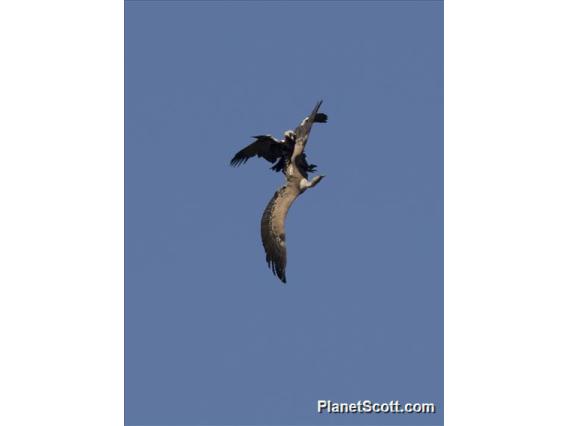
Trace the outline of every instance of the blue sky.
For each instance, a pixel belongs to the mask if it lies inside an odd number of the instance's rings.
[[[442,409],[443,333],[443,4],[439,2],[126,2],[125,40],[126,326],[126,424],[297,424],[441,424],[441,415],[367,415],[329,416],[316,414],[317,399],[434,402]],[[314,127],[306,154],[327,179],[298,199],[287,217],[288,285],[282,286],[265,265],[259,230],[262,211],[284,178],[256,159],[235,170],[227,165],[233,154],[251,141],[250,136],[267,132],[279,137],[305,117],[320,98],[330,123]]]

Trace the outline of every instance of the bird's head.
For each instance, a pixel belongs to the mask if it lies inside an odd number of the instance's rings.
[[[294,142],[296,138],[296,135],[294,131],[290,130],[289,130],[284,133],[284,141],[287,142],[289,141]]]

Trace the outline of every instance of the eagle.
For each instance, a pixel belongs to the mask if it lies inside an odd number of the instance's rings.
[[[271,170],[283,173],[287,162],[291,156],[295,143],[296,135],[294,131],[289,130],[284,133],[284,137],[281,141],[269,134],[263,135],[251,136],[256,140],[236,153],[230,162],[231,166],[237,167],[245,163],[251,158],[255,156],[263,158],[273,164]],[[299,158],[298,164],[305,173],[312,173],[316,171],[316,164],[308,164],[306,156],[303,152]],[[328,117],[325,113],[317,113],[314,119],[313,123],[327,123]]]
[[[238,166],[254,156],[261,157],[272,163],[276,163],[271,169],[284,174],[286,181],[285,185],[278,189],[267,205],[262,215],[261,222],[261,238],[265,253],[268,266],[282,283],[286,283],[286,271],[287,259],[285,221],[288,211],[296,199],[308,189],[316,186],[324,177],[320,175],[314,176],[310,181],[307,174],[315,171],[316,166],[308,163],[304,152],[313,123],[327,123],[328,115],[318,112],[323,101],[319,101],[314,108],[309,116],[304,119],[295,130],[289,130],[285,132],[284,139],[280,141],[270,135],[255,136],[256,141],[237,153],[230,162],[232,166]]]

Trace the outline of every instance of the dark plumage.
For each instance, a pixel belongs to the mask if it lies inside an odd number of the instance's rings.
[[[255,156],[259,158],[263,158],[271,163],[277,163],[270,168],[278,173],[284,170],[292,154],[294,148],[296,137],[296,133],[290,131],[285,133],[285,139],[279,140],[271,135],[262,135],[252,136],[256,140],[235,154],[230,163],[233,167],[237,167],[245,163],[251,158]],[[304,173],[312,173],[316,171],[316,165],[308,163],[305,154],[302,153],[298,165]],[[318,123],[327,123],[328,117],[325,113],[317,113],[313,118],[313,122]]]
[[[259,135],[257,136],[253,136],[256,140],[245,148],[236,153],[230,162],[232,166],[236,167],[247,162],[251,158],[255,156],[263,158],[272,163],[274,163],[285,154],[285,152],[290,150],[290,148],[286,147],[284,143],[270,135]]]

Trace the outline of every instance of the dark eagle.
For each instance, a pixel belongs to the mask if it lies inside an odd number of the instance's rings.
[[[295,144],[296,132],[288,130],[284,134],[284,140],[279,140],[271,135],[261,135],[253,136],[255,141],[236,153],[230,162],[232,166],[237,167],[245,163],[251,158],[255,156],[262,158],[274,164],[271,169],[277,172],[283,172],[287,162],[291,156]],[[306,156],[303,152],[298,161],[298,165],[306,173],[312,173],[316,171],[316,164],[308,164]],[[315,123],[326,123],[328,118],[327,114],[321,113],[317,113],[314,119]]]
[[[286,178],[286,184],[277,191],[269,202],[263,213],[261,221],[261,236],[266,255],[266,260],[270,269],[282,282],[286,284],[286,268],[287,260],[285,226],[285,219],[292,204],[302,193],[318,184],[324,176],[315,176],[312,180],[308,180],[308,172],[315,171],[315,165],[308,164],[304,152],[313,123],[327,123],[327,115],[318,111],[323,101],[319,101],[309,116],[304,119],[294,131],[286,131],[284,140],[279,141],[271,136],[255,136],[257,140],[247,147],[237,153],[230,164],[236,167],[255,155],[277,164],[271,168],[276,171],[282,171]]]

